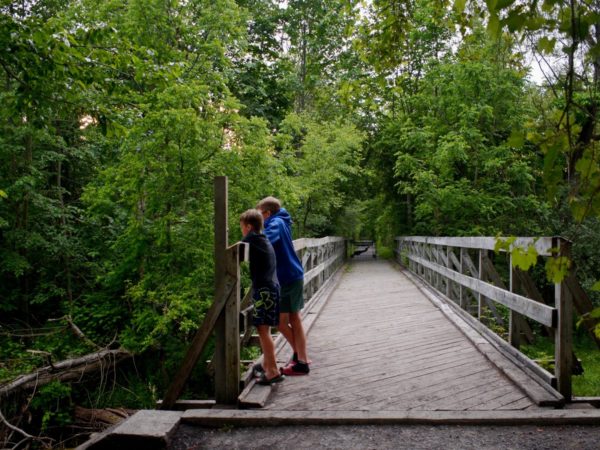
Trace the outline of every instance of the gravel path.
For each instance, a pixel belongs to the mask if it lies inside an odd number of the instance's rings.
[[[441,449],[445,450],[458,449],[496,449],[500,450],[517,449],[559,449],[596,450],[600,449],[600,424],[596,426],[554,426],[550,427],[526,426],[457,426],[443,425],[433,426],[423,425],[349,426],[305,426],[263,427],[209,429],[182,424],[176,431],[168,450],[223,449],[295,449]]]

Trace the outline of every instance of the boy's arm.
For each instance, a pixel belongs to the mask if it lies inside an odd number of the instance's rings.
[[[271,244],[275,244],[281,238],[280,221],[276,219],[271,221],[266,225],[264,229],[264,233],[270,242]]]

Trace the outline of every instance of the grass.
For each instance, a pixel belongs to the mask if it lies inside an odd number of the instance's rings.
[[[584,370],[583,375],[577,375],[572,377],[572,383],[573,395],[580,397],[585,396],[600,397],[600,350],[588,336],[576,334],[574,337],[574,351],[576,356],[580,360]],[[522,346],[521,351],[531,358],[536,360],[543,367],[552,372],[553,371],[554,347],[553,343],[547,338],[539,337],[533,345]]]
[[[390,248],[385,246],[378,246],[377,250],[377,254],[378,258],[386,260],[393,259],[394,257],[394,253],[393,249]]]

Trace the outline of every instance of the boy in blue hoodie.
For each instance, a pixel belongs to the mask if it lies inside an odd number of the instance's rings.
[[[264,233],[271,243],[275,251],[277,266],[277,275],[281,288],[281,295],[279,329],[289,343],[293,350],[293,357],[291,362],[281,370],[284,375],[305,375],[309,373],[309,368],[305,333],[303,327],[300,312],[304,305],[303,293],[304,281],[304,273],[302,265],[294,250],[291,229],[292,221],[290,215],[281,205],[280,201],[273,197],[266,197],[259,202],[256,208],[260,211],[264,220]]]
[[[272,246],[266,236],[262,234],[263,220],[261,213],[253,208],[243,213],[240,217],[240,226],[243,237],[242,241],[249,244],[249,253],[250,273],[252,281],[252,295],[254,307],[253,318],[253,324],[257,329],[263,356],[263,361],[260,375],[259,384],[268,385],[283,381],[284,376],[278,371],[274,346],[270,331],[271,326],[277,326],[279,322],[280,290],[276,274],[276,257]]]

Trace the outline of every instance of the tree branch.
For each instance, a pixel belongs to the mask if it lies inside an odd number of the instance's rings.
[[[45,448],[51,448],[51,442],[54,441],[50,438],[42,438],[31,435],[23,430],[11,424],[4,416],[0,409],[0,420],[7,428],[24,436],[24,439],[17,443],[13,448],[16,449],[20,447],[23,443],[29,440],[35,440],[41,442]]]

